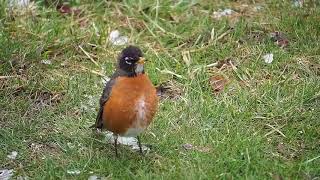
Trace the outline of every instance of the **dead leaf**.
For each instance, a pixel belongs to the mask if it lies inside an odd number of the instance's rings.
[[[83,19],[79,19],[78,22],[79,26],[82,27],[86,27],[88,25],[89,21],[89,19],[85,18],[81,18]]]
[[[209,82],[214,93],[218,93],[222,91],[227,83],[228,81],[221,75],[214,75],[216,76],[212,76],[209,80]]]
[[[284,34],[284,33],[277,31],[273,32],[270,35],[272,41],[277,45],[282,48],[286,48],[289,44],[289,41]]]
[[[139,146],[137,138],[133,137],[125,137],[119,136],[117,139],[118,144],[120,144],[128,146],[133,150],[135,151],[139,151],[140,147]],[[112,144],[114,143],[115,137],[112,132],[108,131],[104,132],[103,132],[106,141],[111,143]],[[142,151],[148,153],[150,151],[150,147],[147,146],[141,143]]]
[[[63,5],[58,5],[57,8],[58,11],[63,14],[70,14],[79,15],[81,11],[80,9],[77,9],[73,7],[70,7],[70,6],[66,4],[61,4]]]

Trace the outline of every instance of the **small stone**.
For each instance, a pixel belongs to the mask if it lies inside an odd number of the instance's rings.
[[[71,175],[78,175],[82,172],[79,170],[67,170],[67,173]]]
[[[269,53],[265,55],[262,57],[264,59],[265,63],[268,63],[269,64],[273,62],[273,54],[271,53]]]
[[[98,178],[98,176],[94,175],[91,176],[87,179],[90,180],[97,180]]]
[[[42,60],[41,62],[42,64],[51,65],[53,63],[49,60]]]
[[[13,160],[16,159],[16,158],[18,154],[18,152],[16,151],[12,151],[10,155],[7,155],[8,158]]]
[[[193,145],[188,143],[187,144],[183,144],[182,147],[186,150],[192,150],[193,149]]]
[[[12,169],[8,170],[10,169],[0,169],[0,180],[9,180],[12,175],[13,177],[13,170]]]

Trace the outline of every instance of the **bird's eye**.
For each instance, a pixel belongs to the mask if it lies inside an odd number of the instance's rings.
[[[134,58],[129,57],[125,57],[124,59],[126,63],[126,64],[131,65],[133,63],[129,61],[133,59]]]

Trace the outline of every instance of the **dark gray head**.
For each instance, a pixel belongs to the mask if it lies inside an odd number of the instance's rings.
[[[122,51],[118,58],[119,68],[125,72],[128,76],[135,76],[135,75],[144,73],[144,64],[145,60],[144,60],[142,51],[137,47],[135,46],[129,46],[122,50]]]

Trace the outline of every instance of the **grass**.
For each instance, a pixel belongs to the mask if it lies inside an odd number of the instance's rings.
[[[71,5],[81,10],[80,14],[61,14],[52,5],[39,1],[36,9],[26,11],[17,9],[9,11],[6,2],[1,2],[0,15],[0,140],[0,169],[14,169],[14,176],[29,177],[33,179],[86,179],[92,175],[114,179],[301,179],[312,179],[320,177],[320,51],[320,5],[315,1],[306,1],[303,8],[293,7],[291,1],[268,0],[264,1],[177,1],[123,1],[71,1]],[[115,159],[112,145],[104,142],[102,137],[94,135],[88,127],[94,122],[98,106],[98,99],[103,87],[100,76],[96,72],[110,76],[114,70],[117,55],[124,46],[114,46],[108,40],[109,33],[116,29],[128,36],[131,44],[140,45],[149,61],[147,71],[154,85],[166,84],[171,87],[165,94],[154,122],[142,138],[143,142],[151,145],[151,152],[144,157],[124,146],[120,147],[120,157]],[[270,40],[269,34],[275,31],[283,32],[289,41],[289,47],[280,48]],[[220,75],[228,82],[220,92],[213,92],[208,79]],[[230,7],[239,13],[218,20],[213,18],[213,11]],[[223,68],[206,66],[227,59],[231,60],[232,65],[225,63]],[[261,57],[267,53],[274,53],[274,61],[268,65]],[[13,161],[6,156],[13,151],[19,152],[17,158]],[[69,175],[66,170],[81,170],[80,175]],[[189,151],[182,147],[187,143],[194,147]],[[53,64],[43,64],[41,60],[50,60]],[[83,50],[97,63],[91,61]],[[257,6],[263,7],[256,11]]]

